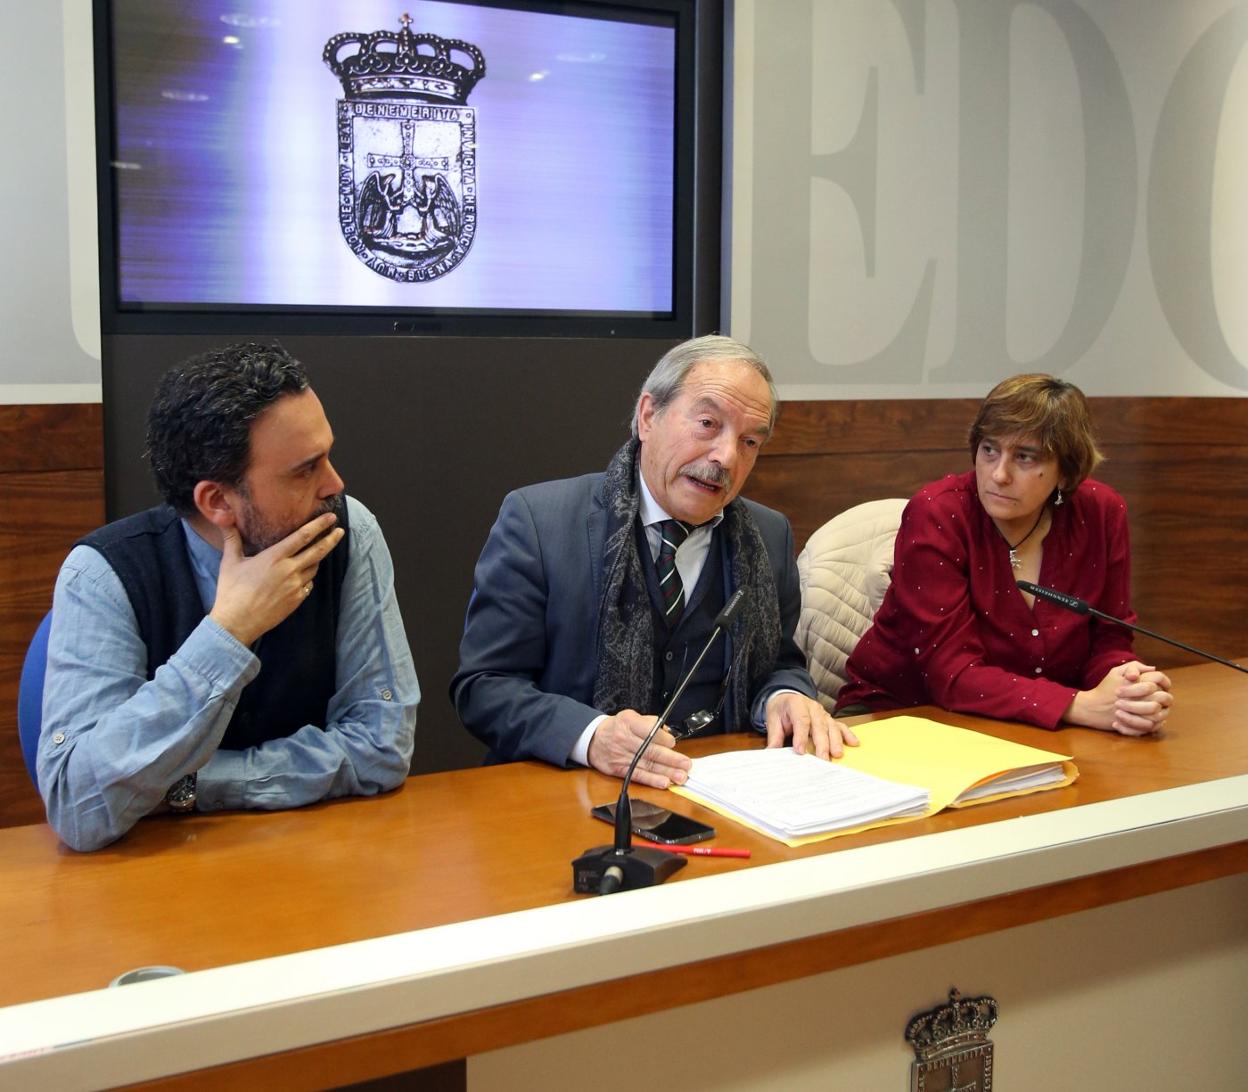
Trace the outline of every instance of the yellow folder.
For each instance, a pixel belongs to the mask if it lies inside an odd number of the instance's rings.
[[[1059,754],[914,716],[900,716],[853,726],[861,745],[845,748],[844,758],[832,762],[887,781],[922,787],[929,792],[928,809],[918,814],[877,818],[872,821],[789,838],[763,828],[726,803],[713,802],[685,788],[674,786],[672,791],[793,847],[880,826],[910,821],[932,815],[946,807],[961,807],[1071,785],[1079,776],[1071,756]],[[1027,778],[1026,773],[1034,768],[1054,768],[1039,784]]]
[[[900,716],[853,726],[861,746],[845,748],[844,765],[886,779],[927,787],[931,795],[930,815],[948,806],[959,807],[1071,785],[1079,777],[1072,756],[1059,754],[919,717]],[[1065,777],[1041,786],[992,793],[962,802],[957,799],[965,792],[1018,769],[1061,762]]]

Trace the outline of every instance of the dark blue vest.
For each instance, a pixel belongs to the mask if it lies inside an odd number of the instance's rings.
[[[724,548],[721,535],[715,532],[701,573],[693,590],[686,589],[686,605],[675,628],[669,627],[664,616],[655,565],[644,565],[653,614],[656,639],[654,676],[656,685],[651,711],[657,715],[665,707],[676,687],[705,644],[715,619],[727,600],[727,585],[724,575]],[[719,703],[729,659],[728,643],[724,634],[711,648],[668,719],[680,726],[687,716],[700,710],[714,711]],[[726,731],[725,724],[732,724],[734,729],[745,727],[734,722],[735,711],[724,709],[713,723],[698,734],[705,735]],[[642,557],[652,557],[643,531],[638,524]]]
[[[329,702],[336,691],[336,639],[341,588],[348,564],[349,534],[320,564],[312,593],[288,618],[260,638],[253,648],[262,665],[257,677],[244,688],[220,748],[238,751],[293,734],[304,725],[325,726]],[[130,601],[148,655],[147,674],[149,679],[182,645],[205,615],[188,555],[185,534],[179,515],[169,506],[156,507],[105,526],[79,540],[102,554],[120,579]],[[340,512],[338,526],[348,529],[345,504]]]

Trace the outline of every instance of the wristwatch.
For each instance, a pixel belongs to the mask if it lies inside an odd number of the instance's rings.
[[[194,810],[197,798],[197,774],[192,773],[180,779],[171,786],[166,795],[165,801],[171,812],[182,814],[190,812]]]

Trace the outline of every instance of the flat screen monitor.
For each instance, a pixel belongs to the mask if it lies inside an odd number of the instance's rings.
[[[695,0],[597,2],[292,0],[112,0],[96,4],[102,314],[105,333],[246,330],[681,337],[690,334],[693,267]]]

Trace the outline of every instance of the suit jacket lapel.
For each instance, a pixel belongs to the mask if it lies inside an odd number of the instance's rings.
[[[603,576],[606,523],[606,513],[603,502],[603,482],[601,477],[591,493],[589,511],[586,522],[586,542],[591,578],[590,587],[592,591],[591,609],[597,614],[601,600]]]

